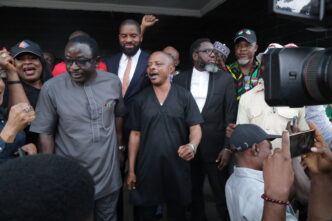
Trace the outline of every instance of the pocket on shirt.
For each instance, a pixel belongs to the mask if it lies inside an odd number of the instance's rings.
[[[278,107],[277,110],[277,114],[284,118],[288,119],[286,120],[291,120],[294,116],[298,116],[298,111],[292,109],[287,107]]]
[[[102,108],[101,113],[102,124],[104,128],[105,129],[109,129],[113,124],[114,126],[114,113],[116,102],[114,100],[106,102]]]
[[[249,109],[249,117],[250,121],[254,119],[258,118],[262,116],[263,112],[261,108],[257,108],[253,107],[255,108]]]

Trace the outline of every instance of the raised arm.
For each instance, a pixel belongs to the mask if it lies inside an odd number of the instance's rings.
[[[21,82],[16,68],[14,64],[14,59],[10,56],[8,51],[5,49],[0,51],[0,65],[5,71],[6,69],[7,77],[7,83],[9,95],[8,110],[14,105],[20,103],[25,103],[30,104],[30,103],[25,93],[23,86]]]
[[[158,19],[153,15],[144,15],[142,19],[140,27],[141,27],[141,33],[142,37],[144,33],[146,29],[147,28],[153,26],[155,23],[159,21],[159,19]]]

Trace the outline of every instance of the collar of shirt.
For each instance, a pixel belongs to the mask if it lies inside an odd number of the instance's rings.
[[[209,77],[209,72],[205,71],[200,71],[198,70],[194,67],[193,69],[192,76],[195,76],[191,78],[194,80],[198,78],[199,79],[205,79]]]
[[[261,171],[248,168],[240,167],[234,167],[234,175],[237,176],[242,177],[246,177],[254,179],[260,182],[264,183],[263,174],[263,172]]]
[[[261,81],[260,81],[258,85],[254,88],[256,90],[256,94],[258,92],[264,91],[264,84],[263,80]]]
[[[210,75],[209,72],[205,71],[199,71],[194,67],[193,69],[191,81],[191,85],[190,90],[199,108],[199,109],[201,113],[205,104],[208,92],[209,76]]]
[[[128,60],[128,56],[123,53],[122,54],[119,64],[118,75],[118,76],[120,79],[123,84],[123,78],[125,70],[127,66]],[[129,77],[129,84],[133,76],[137,66],[140,54],[141,54],[141,49],[139,49],[135,55],[131,57],[131,65]]]

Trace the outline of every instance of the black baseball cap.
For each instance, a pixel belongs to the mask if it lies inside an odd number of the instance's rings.
[[[250,43],[254,43],[258,41],[257,40],[255,32],[252,30],[244,28],[244,29],[239,30],[236,34],[234,40],[234,44],[238,39],[242,38],[246,40],[246,41]]]
[[[31,53],[41,58],[42,56],[43,58],[43,53],[39,45],[36,43],[32,41],[28,40],[24,40],[19,42],[10,49],[11,54],[13,58],[14,58],[21,54],[22,53]]]
[[[233,152],[239,152],[244,151],[250,148],[253,144],[257,144],[265,140],[267,140],[271,141],[277,138],[281,138],[281,135],[271,135],[266,133],[263,129],[258,126],[254,124],[240,124],[235,127],[235,128],[231,136],[229,141],[231,145],[234,145],[235,149],[232,149]]]

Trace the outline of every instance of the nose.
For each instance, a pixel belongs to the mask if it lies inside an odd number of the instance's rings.
[[[69,68],[72,70],[77,70],[81,68],[76,64],[76,60],[75,62],[74,60],[72,64],[69,64]]]
[[[213,50],[210,55],[210,57],[214,57],[212,58],[216,57],[215,51]]]
[[[132,37],[128,36],[125,38],[125,42],[127,43],[132,42]]]

